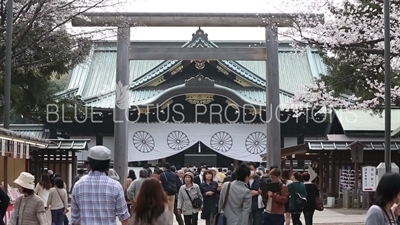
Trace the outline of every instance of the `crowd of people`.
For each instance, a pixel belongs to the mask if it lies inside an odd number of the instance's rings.
[[[291,217],[294,225],[300,225],[299,215],[303,212],[306,218],[306,224],[312,224],[312,218],[315,208],[314,203],[319,194],[315,185],[309,182],[309,175],[305,173],[301,175],[295,172],[289,180],[289,171],[285,170],[281,171],[276,165],[267,170],[251,162],[242,164],[234,169],[233,165],[229,169],[215,168],[208,168],[204,164],[201,168],[187,167],[179,170],[167,163],[153,171],[146,167],[139,171],[138,178],[133,170],[129,171],[124,187],[119,182],[120,178],[114,170],[110,169],[111,151],[103,146],[96,146],[89,149],[89,154],[86,162],[87,176],[80,169],[71,188],[71,216],[69,221],[66,215],[68,211],[68,192],[61,176],[50,171],[42,175],[41,180],[35,185],[34,176],[24,171],[14,182],[22,195],[16,199],[11,217],[8,224],[13,225],[35,224],[42,225],[83,225],[116,224],[116,217],[121,221],[122,225],[172,225],[175,219],[179,225],[197,225],[199,217],[205,220],[207,225],[213,224],[217,214],[222,211],[227,219],[226,224],[233,225],[260,225],[289,224]],[[280,183],[279,191],[273,191],[264,192],[261,187],[263,183]],[[290,196],[299,196],[306,199],[307,204],[300,206],[296,199]]]
[[[35,185],[35,179],[33,175],[23,171],[18,178],[14,182],[16,185],[21,196],[16,199],[14,203],[14,208],[8,221],[7,225],[23,225],[28,224],[37,225],[68,225],[68,219],[66,215],[68,211],[68,194],[66,189],[66,185],[60,174],[54,173],[50,170],[46,173],[42,174],[40,181]],[[1,202],[1,213],[6,213],[3,211],[7,208],[10,198],[6,199],[3,195],[8,195],[2,190],[0,190]]]
[[[178,170],[166,162],[162,168],[155,168],[153,172],[148,168],[142,168],[137,177],[134,171],[130,170],[124,186],[119,183],[120,178],[114,170],[110,169],[111,151],[102,145],[90,148],[86,166],[89,173],[85,175],[80,171],[71,189],[71,216],[69,221],[66,215],[68,211],[68,192],[61,176],[50,171],[42,175],[41,180],[35,185],[34,176],[24,171],[14,182],[22,195],[16,199],[8,225],[61,225],[65,224],[76,225],[109,225],[116,224],[116,216],[123,225],[172,225],[175,219],[179,225],[197,225],[199,217],[205,220],[207,225],[216,224],[221,218],[225,219],[224,225],[281,225],[285,224],[302,225],[299,215],[304,214],[305,225],[312,225],[315,210],[323,210],[317,186],[310,181],[310,175],[305,172],[301,174],[297,172],[291,173],[287,170],[281,170],[276,166],[271,166],[268,170],[252,162],[244,163],[234,168],[225,170],[221,168],[183,168]],[[397,225],[400,212],[400,174],[386,174],[380,181],[376,190],[375,203],[369,210],[366,219],[366,225]],[[0,213],[4,212],[4,205],[10,200],[0,189]]]
[[[304,214],[306,225],[312,225],[315,210],[323,210],[319,196],[319,191],[316,185],[310,182],[310,175],[306,172],[302,174],[295,172],[291,177],[289,170],[281,170],[276,166],[272,166],[268,170],[251,162],[240,165],[236,168],[232,167],[227,169],[217,168],[207,168],[206,164],[198,168],[194,166],[178,169],[166,162],[162,167],[156,167],[153,172],[148,166],[140,170],[138,179],[133,169],[130,171],[124,187],[128,208],[141,197],[144,182],[152,178],[160,183],[163,191],[167,197],[165,204],[170,213],[169,217],[171,221],[168,225],[175,219],[179,225],[197,225],[199,217],[205,220],[206,225],[214,224],[214,217],[221,211],[225,201],[224,213],[227,218],[227,224],[250,225],[289,225],[292,219],[294,225],[301,225],[300,214]],[[263,192],[260,187],[264,183],[272,183],[273,181],[282,185],[278,192]],[[304,199],[304,204],[297,203],[297,196]],[[140,206],[150,209],[152,206],[142,202]],[[165,215],[156,214],[161,217],[165,220]],[[135,213],[135,207],[131,212]]]

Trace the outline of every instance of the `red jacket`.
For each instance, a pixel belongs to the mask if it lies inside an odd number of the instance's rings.
[[[261,194],[263,199],[265,203],[265,209],[267,209],[268,203],[268,201],[272,201],[272,203],[270,213],[273,214],[283,215],[286,212],[285,207],[285,202],[286,204],[289,198],[289,193],[287,188],[288,187],[282,184],[282,187],[280,192],[273,193],[270,198],[267,193],[263,193]]]

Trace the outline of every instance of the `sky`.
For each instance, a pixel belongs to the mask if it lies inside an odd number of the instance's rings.
[[[233,0],[144,0],[124,0],[131,2],[127,4],[121,4],[120,6],[107,8],[106,11],[111,12],[170,12],[193,12],[214,13],[218,12],[233,13],[275,13],[294,12],[282,5],[284,0]],[[197,27],[140,27],[131,29],[131,40],[170,40],[187,41],[191,39],[191,35],[199,28]],[[209,39],[217,41],[221,40],[265,40],[264,28],[235,28],[213,27],[204,27],[204,32],[208,34]],[[105,39],[110,40],[117,39],[113,36]],[[104,9],[95,9],[94,11],[104,11]]]

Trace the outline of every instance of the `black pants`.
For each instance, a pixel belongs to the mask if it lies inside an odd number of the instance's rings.
[[[198,223],[198,213],[194,213],[196,214],[188,215],[184,215],[184,219],[185,225],[197,225]]]
[[[252,216],[253,220],[252,225],[261,225],[262,223],[263,215],[263,211],[265,210],[261,209],[254,209],[256,210],[252,210]]]
[[[300,220],[301,212],[293,212],[291,213],[292,221],[293,225],[302,225],[302,222]]]
[[[285,219],[284,215],[272,214],[270,214],[266,212],[264,212],[263,215],[262,225],[283,225],[285,221]]]
[[[316,210],[304,210],[303,212],[305,220],[305,224],[308,225],[312,225],[313,223],[313,215],[315,211]]]

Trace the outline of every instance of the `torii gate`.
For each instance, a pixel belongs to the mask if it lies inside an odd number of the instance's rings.
[[[301,14],[266,14],[244,13],[124,13],[84,13],[85,19],[75,18],[72,22],[72,26],[91,27],[118,27],[117,44],[117,68],[116,83],[121,82],[123,86],[129,85],[129,60],[233,60],[266,61],[266,90],[267,100],[266,105],[268,122],[266,127],[267,145],[267,162],[269,167],[274,164],[280,166],[281,158],[281,147],[280,122],[276,115],[279,105],[279,78],[277,28],[282,27],[292,27],[296,18],[300,18]],[[154,27],[265,27],[265,47],[233,48],[195,48],[159,47],[155,48],[149,47],[130,47],[130,27],[135,27],[138,23]],[[127,177],[128,153],[128,123],[125,114],[127,109],[120,109],[115,104],[115,120],[124,122],[116,122],[114,132],[114,149],[115,153],[114,164],[115,169],[121,177]],[[309,14],[307,18],[323,22],[324,16],[320,14]],[[130,105],[129,100],[124,98],[125,102],[118,102],[119,105]]]

